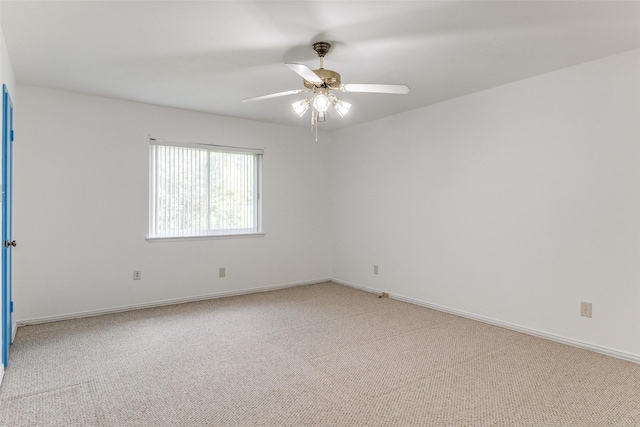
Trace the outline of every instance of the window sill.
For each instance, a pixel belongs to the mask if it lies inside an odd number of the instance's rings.
[[[252,233],[232,234],[212,235],[190,236],[163,237],[151,237],[147,236],[146,239],[147,241],[152,243],[164,241],[192,241],[216,239],[250,238],[261,237],[265,236],[267,234],[260,232],[262,233]]]

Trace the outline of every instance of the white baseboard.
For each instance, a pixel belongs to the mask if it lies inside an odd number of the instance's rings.
[[[388,297],[401,301],[447,313],[504,328],[545,339],[617,358],[637,363],[640,363],[640,355],[629,353],[558,335],[525,327],[523,326],[463,311],[401,295],[390,293]],[[379,294],[383,291],[380,290],[335,279],[331,279],[332,282],[351,287],[368,292]]]
[[[353,283],[340,280],[332,278],[331,282],[345,286],[351,287],[356,289],[370,293],[378,294],[382,294],[383,290],[378,289],[360,285]]]
[[[2,382],[4,374],[4,364],[3,366],[0,362],[0,387],[2,384]]]
[[[16,322],[13,323],[12,334],[11,341],[12,343],[15,339],[17,331],[18,323]]]
[[[18,326],[38,324],[100,315],[190,302],[262,292],[320,283],[328,281],[374,294],[381,294],[382,290],[377,289],[333,278],[323,278],[309,281],[297,282],[209,294],[121,306],[103,309],[21,320],[14,325],[13,332],[13,337],[15,337]],[[389,293],[389,297],[397,300],[432,309],[511,330],[561,343],[640,364],[640,355],[625,352],[610,348],[541,331],[483,316],[397,294]],[[0,372],[0,382],[3,374],[3,368]]]
[[[255,293],[263,292],[321,283],[330,281],[330,278],[324,278],[299,282],[295,282],[268,286],[208,294],[164,300],[153,301],[146,303],[134,304],[102,309],[71,313],[60,315],[18,320],[16,327],[74,319],[135,310],[170,305],[199,301]]]

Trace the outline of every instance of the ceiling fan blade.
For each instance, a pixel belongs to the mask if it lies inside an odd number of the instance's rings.
[[[347,92],[375,93],[396,94],[405,94],[409,93],[409,88],[407,85],[395,84],[344,84],[341,89]]]
[[[273,98],[295,94],[306,92],[308,92],[308,90],[300,89],[296,90],[293,90],[282,92],[265,95],[251,98],[243,99],[242,102],[250,102],[263,100]]]
[[[308,67],[306,65],[294,63],[285,63],[285,65],[302,77],[304,79],[310,82],[317,84],[323,84],[322,79],[317,75]]]

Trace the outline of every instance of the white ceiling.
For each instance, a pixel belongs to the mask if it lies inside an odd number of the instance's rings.
[[[319,61],[310,44],[317,41],[329,41],[334,46],[325,59],[325,67],[340,72],[343,83],[384,83],[407,84],[412,91],[407,95],[338,93],[339,97],[353,104],[350,114],[342,120],[335,115],[320,126],[329,130],[361,123],[640,47],[640,2],[636,1],[336,1],[95,1],[0,1],[1,24],[18,83],[48,87],[294,126],[309,126],[309,117],[298,118],[289,105],[303,96],[298,95],[242,104],[241,99],[270,93],[302,88],[302,79],[282,64],[295,61],[318,69]]]

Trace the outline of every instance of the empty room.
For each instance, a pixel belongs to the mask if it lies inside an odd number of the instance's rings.
[[[640,426],[640,1],[0,1],[0,82],[2,86],[2,363],[0,367],[0,427],[83,426]]]

